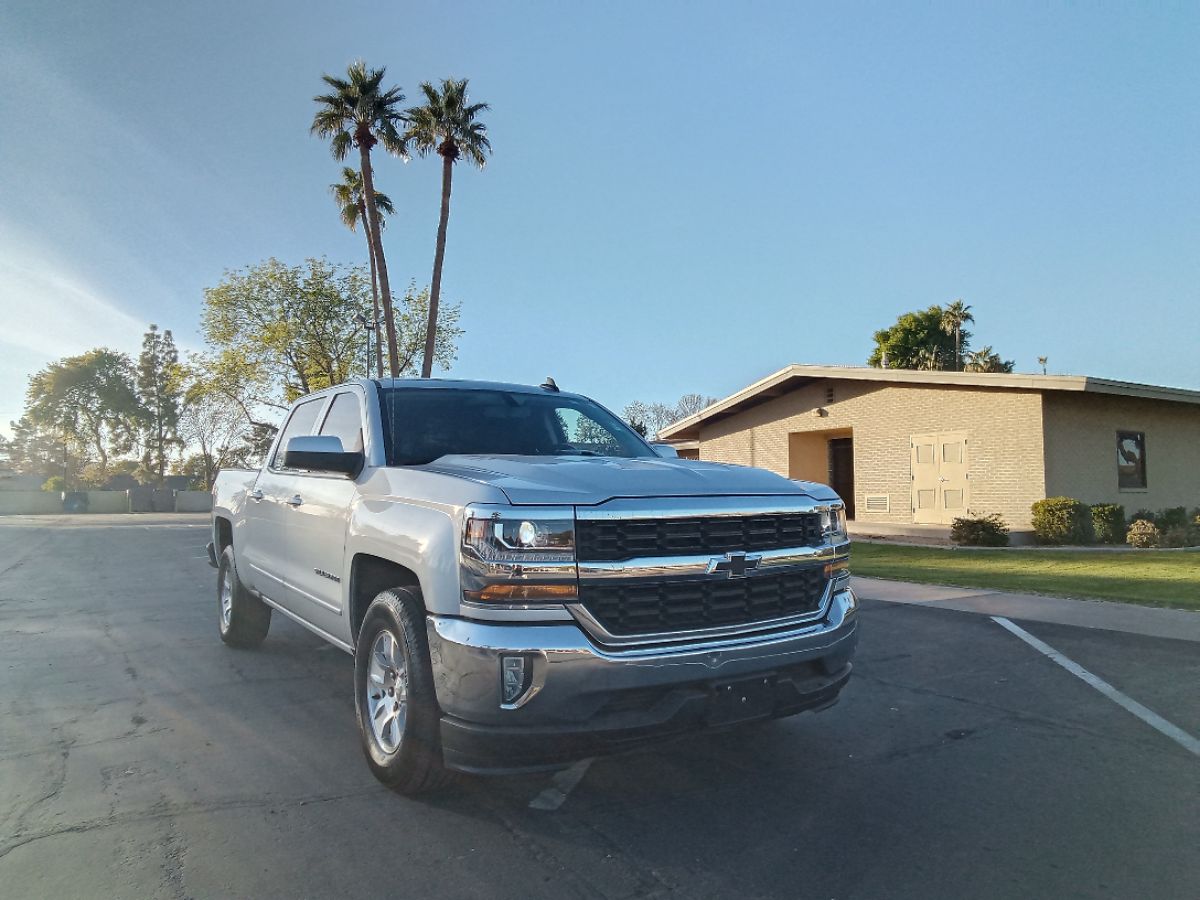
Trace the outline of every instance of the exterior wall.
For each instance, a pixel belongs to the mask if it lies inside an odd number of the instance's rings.
[[[1142,508],[1154,510],[1183,505],[1191,508],[1200,505],[1200,408],[1192,404],[1093,394],[1046,394],[1044,406],[1044,439],[1046,458],[1046,487],[1048,496],[1070,496],[1088,503],[1109,502],[1123,504],[1128,515]],[[1116,442],[1116,431],[1140,431],[1146,434],[1147,489],[1118,489]]]
[[[0,514],[26,514],[49,513],[62,513],[63,507],[62,493],[58,492],[28,491],[6,491],[0,493]]]
[[[791,432],[788,436],[788,460],[787,477],[798,480],[825,482],[829,474],[829,440],[835,438],[853,438],[853,432],[848,429],[839,429],[832,431],[826,430],[807,432]]]
[[[175,512],[210,512],[212,508],[212,494],[206,491],[175,491]]]
[[[88,513],[129,513],[129,502],[127,493],[123,491],[88,491]]]
[[[958,430],[968,433],[971,513],[999,512],[1012,527],[1029,527],[1032,501],[1045,497],[1042,398],[1038,391],[890,384],[822,379],[717,422],[700,425],[700,459],[759,466],[787,476],[791,473],[790,449],[792,433],[853,429],[856,505],[860,522],[911,523],[910,437],[915,434]],[[889,494],[890,513],[865,513],[864,494]],[[834,401],[827,402],[826,390],[833,386]]]

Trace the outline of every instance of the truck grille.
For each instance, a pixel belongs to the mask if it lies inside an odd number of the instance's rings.
[[[581,519],[576,522],[577,557],[583,561],[610,562],[646,557],[717,554],[733,551],[751,552],[817,546],[823,541],[820,517],[818,513],[797,513],[681,518],[608,520],[598,519]]]
[[[822,565],[739,578],[697,578],[650,582],[583,582],[580,586],[579,602],[611,635],[630,636],[748,624],[817,612],[828,582]]]

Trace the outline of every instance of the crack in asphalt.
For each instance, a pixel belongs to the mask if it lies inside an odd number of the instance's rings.
[[[320,794],[283,801],[246,798],[235,798],[207,803],[173,804],[165,800],[148,809],[118,813],[34,832],[22,833],[18,831],[8,843],[0,844],[0,861],[16,850],[34,843],[64,835],[86,833],[122,825],[141,824],[232,810],[275,809],[290,809],[357,798],[380,793],[383,789],[376,784],[360,790],[330,795]]]

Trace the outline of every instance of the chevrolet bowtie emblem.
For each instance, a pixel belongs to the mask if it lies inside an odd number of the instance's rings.
[[[710,560],[706,570],[709,575],[719,572],[727,572],[730,578],[739,577],[746,577],[747,571],[757,568],[761,560],[761,555],[748,555],[741,551],[727,553],[722,557],[716,557]]]

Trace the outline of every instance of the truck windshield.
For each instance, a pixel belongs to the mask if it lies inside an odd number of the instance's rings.
[[[549,393],[539,394],[486,389],[384,388],[383,407],[388,424],[389,465],[421,465],[452,454],[638,457],[654,457],[654,453],[629,426],[600,406],[584,398]]]

